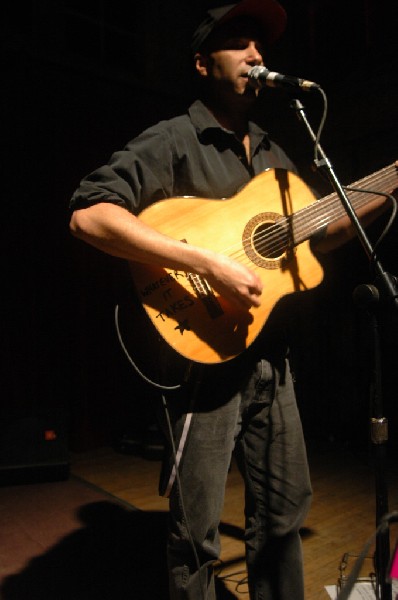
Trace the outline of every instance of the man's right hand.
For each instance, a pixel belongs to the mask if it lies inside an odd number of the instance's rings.
[[[209,284],[223,297],[240,308],[247,309],[260,306],[263,287],[261,279],[256,274],[256,273],[245,266],[223,255],[215,255],[216,257],[211,266],[211,273],[204,276]]]

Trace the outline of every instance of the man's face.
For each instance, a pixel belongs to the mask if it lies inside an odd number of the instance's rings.
[[[215,91],[251,98],[255,98],[258,92],[248,83],[248,72],[251,67],[258,65],[263,65],[263,51],[257,29],[248,23],[235,23],[233,27],[223,28],[212,40],[205,52],[197,54],[197,69],[201,75],[208,78],[208,82]]]

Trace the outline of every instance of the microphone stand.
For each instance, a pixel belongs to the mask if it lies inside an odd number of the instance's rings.
[[[321,160],[315,160],[315,166],[324,170],[352,222],[369,261],[374,259],[376,282],[374,286],[363,285],[358,287],[354,294],[358,301],[365,302],[368,306],[377,304],[382,293],[387,296],[394,308],[398,310],[398,293],[394,278],[390,274],[386,273],[374,253],[372,246],[346,194],[335,173],[329,160],[319,143],[308,121],[303,106],[299,100],[295,99],[291,102],[291,107],[296,110],[298,118],[304,123],[310,136],[317,146]],[[370,433],[375,463],[376,521],[377,527],[388,510],[388,490],[385,473],[386,448],[388,439],[388,421],[383,415],[381,387],[381,369],[380,344],[377,320],[373,312],[371,323],[374,352],[374,364],[371,406]],[[390,554],[389,530],[382,527],[380,532],[376,537],[375,567],[376,571],[376,586],[377,598],[383,600],[392,600],[392,587],[388,580],[387,571]]]

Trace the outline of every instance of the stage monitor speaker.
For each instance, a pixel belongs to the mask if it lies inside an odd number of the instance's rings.
[[[65,480],[69,475],[69,463],[66,419],[61,415],[25,416],[6,418],[0,425],[0,485],[6,485]]]

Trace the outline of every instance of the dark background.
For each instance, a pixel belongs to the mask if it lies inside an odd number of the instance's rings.
[[[81,177],[107,160],[109,155],[150,124],[180,112],[191,99],[193,90],[188,59],[189,38],[206,2],[197,0],[148,0],[141,2],[46,0],[8,7],[2,37],[6,67],[2,93],[4,122],[2,187],[3,245],[2,374],[1,434],[4,441],[13,430],[13,445],[18,446],[20,434],[40,417],[59,424],[68,447],[77,451],[113,441],[126,432],[139,437],[153,420],[150,398],[155,394],[138,379],[119,348],[113,321],[114,306],[130,286],[124,263],[105,255],[72,238],[68,230],[68,202]],[[380,0],[285,0],[289,23],[286,33],[267,56],[267,65],[275,70],[317,81],[327,93],[329,109],[322,143],[342,183],[353,182],[395,161],[398,117],[396,30],[397,26],[397,3]],[[365,316],[352,303],[352,291],[358,283],[372,281],[366,257],[357,240],[327,258],[324,283],[317,289],[304,294],[289,309],[286,322],[290,332],[299,403],[307,436],[366,444],[368,438],[370,358]],[[268,130],[310,176],[313,146],[289,106],[290,98],[286,91],[266,91],[261,106]],[[397,318],[382,310],[383,389],[384,413],[390,418],[390,438],[397,439]],[[385,268],[397,275],[397,223],[379,251]],[[323,107],[319,94],[300,95],[315,129]],[[381,231],[383,221],[371,229],[372,242]]]

